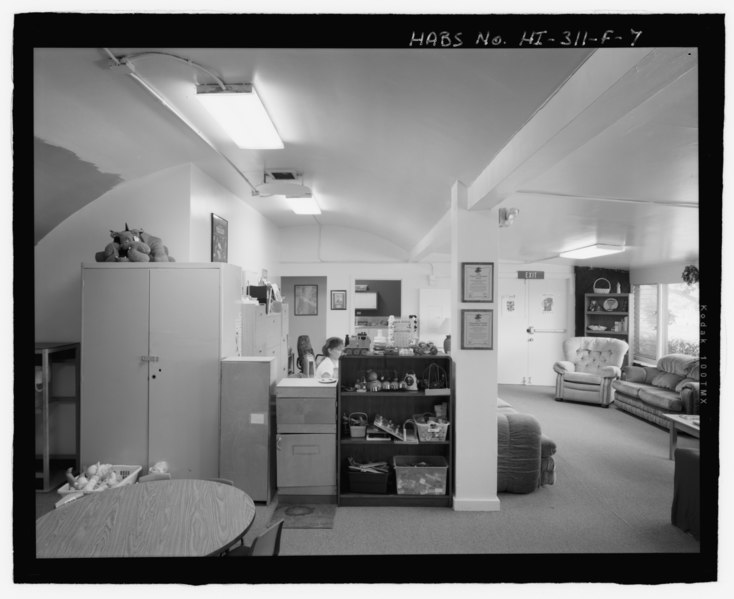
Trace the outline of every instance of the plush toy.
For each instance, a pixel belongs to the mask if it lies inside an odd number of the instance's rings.
[[[143,229],[134,229],[130,231],[138,237],[146,244],[150,247],[150,260],[156,262],[175,262],[174,258],[169,256],[167,247],[163,244],[162,239],[144,232]]]
[[[154,261],[173,262],[175,258],[168,256],[168,250],[160,238],[144,233],[142,229],[129,229],[127,222],[125,230],[117,232],[111,230],[110,235],[113,241],[106,246],[104,251],[95,253],[96,262],[143,262]]]
[[[126,256],[127,260],[133,262],[148,262],[152,260],[150,256],[151,250],[150,246],[143,242],[139,236],[132,231],[127,230],[119,232],[120,246],[120,254]]]

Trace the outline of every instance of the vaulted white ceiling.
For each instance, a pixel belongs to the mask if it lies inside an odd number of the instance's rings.
[[[129,76],[127,67],[113,67],[103,48],[36,49],[34,66],[35,194],[36,241],[73,212],[117,184],[181,163],[193,162],[281,227],[314,223],[313,217],[293,215],[280,199],[253,196],[249,183],[262,183],[265,168],[293,168],[303,173],[303,182],[311,188],[323,211],[317,218],[321,224],[359,228],[390,240],[410,254],[448,211],[451,186],[457,179],[470,187],[489,164],[505,162],[518,133],[542,125],[545,107],[574,74],[578,75],[594,52],[586,49],[470,50],[109,48],[116,57],[147,51],[168,52],[206,66],[228,83],[254,82],[285,143],[284,150],[240,150],[205,114],[194,97],[196,83],[212,83],[208,74],[174,58],[152,53],[133,60],[134,69],[211,140],[245,178]],[[558,144],[559,150],[520,182],[506,188],[500,204],[521,209],[514,226],[500,230],[500,259],[530,262],[555,258],[559,251],[592,242],[628,244],[630,250],[595,263],[602,266],[623,268],[697,258],[698,153],[697,74],[695,54],[652,49],[631,74],[619,75],[620,85],[634,85],[634,74],[661,73],[659,85],[630,102],[613,86],[598,100],[609,103],[612,118],[590,117],[597,103],[575,116],[574,144]],[[427,251],[448,251],[439,236]],[[526,165],[543,152],[540,143],[523,161]]]

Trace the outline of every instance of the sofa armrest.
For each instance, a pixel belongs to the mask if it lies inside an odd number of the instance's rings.
[[[575,372],[575,366],[572,362],[568,361],[559,361],[554,364],[553,368],[556,373],[562,375],[568,372]]]
[[[619,378],[621,375],[621,368],[614,366],[605,366],[599,369],[599,374],[604,378]]]
[[[700,383],[698,382],[689,381],[682,384],[680,390],[681,400],[683,404],[683,409],[686,414],[699,414],[700,392]]]
[[[647,371],[645,367],[635,366],[623,366],[621,369],[621,379],[631,382],[645,383],[646,379]]]

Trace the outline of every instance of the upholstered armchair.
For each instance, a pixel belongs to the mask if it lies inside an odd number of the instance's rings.
[[[612,381],[620,377],[622,364],[629,345],[620,339],[601,337],[575,337],[564,340],[563,345],[565,360],[554,363],[553,369],[557,373],[556,388],[556,400],[561,401],[565,399],[597,404],[607,408],[611,403],[613,398]]]

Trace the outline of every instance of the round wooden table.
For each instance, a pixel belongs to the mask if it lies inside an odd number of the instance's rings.
[[[38,558],[139,557],[204,556],[217,554],[238,541],[247,531],[255,517],[255,504],[248,495],[235,487],[210,481],[181,479],[134,484],[84,496],[44,515],[36,521],[36,554]]]

